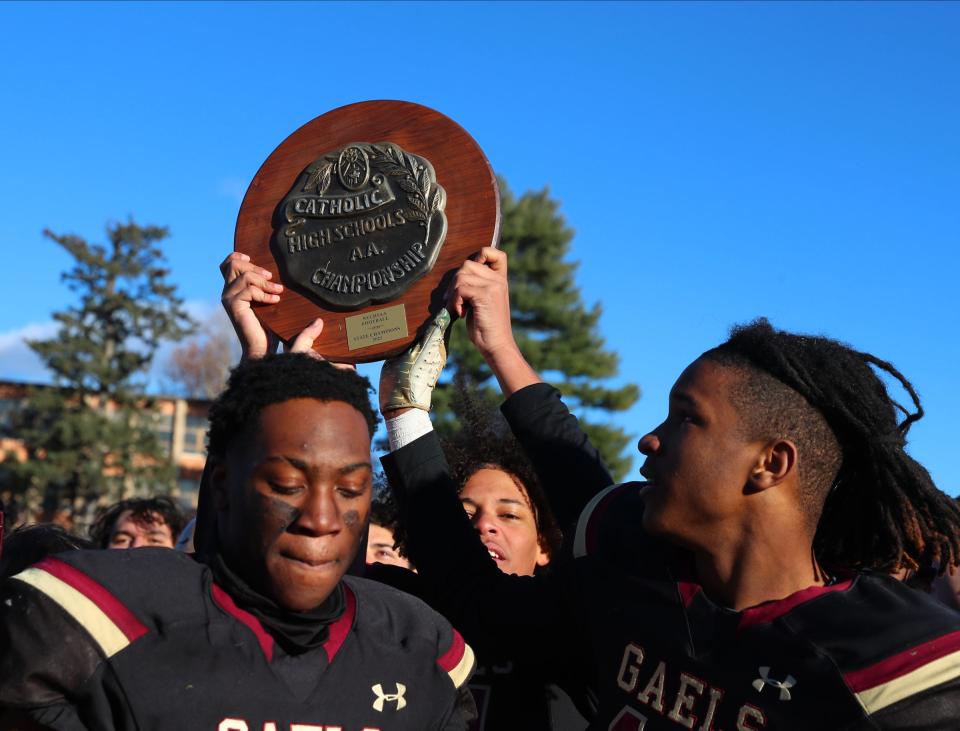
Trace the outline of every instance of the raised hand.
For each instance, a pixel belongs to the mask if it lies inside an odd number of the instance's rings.
[[[502,392],[505,397],[529,385],[541,382],[540,377],[526,361],[515,341],[512,330],[509,296],[507,254],[492,247],[485,247],[461,267],[448,290],[448,307],[459,316],[465,316],[469,338],[484,358],[498,380]]]
[[[466,317],[467,330],[471,341],[486,359],[505,349],[516,349],[510,319],[511,315],[507,274],[508,270],[507,255],[494,247],[486,247],[465,262],[456,275],[448,292],[449,307],[457,316]]]
[[[275,351],[277,342],[264,328],[255,314],[252,307],[253,302],[269,304],[278,303],[284,286],[269,281],[272,276],[271,272],[252,263],[248,255],[233,251],[220,265],[220,270],[224,280],[221,302],[241,343],[244,358],[261,358],[269,352]]]
[[[327,360],[313,348],[315,340],[319,337],[323,330],[324,324],[323,319],[318,317],[306,326],[289,344],[285,344],[284,352],[291,353],[304,353],[318,360]],[[350,370],[355,370],[355,365],[348,363],[341,363],[329,361],[334,367]]]
[[[272,276],[271,272],[253,264],[248,255],[234,251],[219,266],[224,279],[221,301],[241,343],[244,358],[259,358],[276,351],[279,340],[264,328],[253,311],[252,303],[276,304],[284,290],[283,285],[269,281]],[[324,326],[322,318],[317,318],[310,323],[289,343],[285,345],[284,351],[305,353],[323,361],[323,356],[313,350],[314,341],[320,336]],[[336,367],[354,369],[352,364],[333,363]]]

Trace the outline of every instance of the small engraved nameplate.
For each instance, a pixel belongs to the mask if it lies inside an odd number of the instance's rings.
[[[404,304],[393,306],[356,315],[345,318],[348,349],[353,350],[407,337],[408,333]]]
[[[446,192],[437,182],[433,165],[425,158],[408,152],[391,142],[375,143],[353,142],[314,161],[299,176],[291,190],[278,206],[274,221],[273,250],[286,280],[331,309],[350,310],[395,299],[434,266],[446,234]]]

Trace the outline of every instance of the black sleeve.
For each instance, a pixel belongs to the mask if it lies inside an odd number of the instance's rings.
[[[549,666],[551,660],[570,664],[578,638],[587,636],[580,626],[572,575],[556,573],[540,577],[523,577],[502,574],[483,547],[458,500],[446,461],[435,433],[431,432],[385,457],[381,460],[406,522],[408,554],[417,567],[427,601],[448,618],[485,662],[500,658]]]
[[[372,564],[366,565],[364,570],[365,578],[384,584],[426,601],[420,575],[409,569],[394,565],[385,564],[377,562]]]
[[[441,731],[466,731],[471,728],[471,723],[476,720],[477,716],[476,706],[471,692],[468,686],[464,685],[456,690],[456,697],[452,711],[444,722]]]
[[[872,720],[881,731],[955,731],[960,725],[960,678],[956,678],[922,693],[907,698],[874,714]]]
[[[545,382],[525,387],[512,395],[500,407],[511,428],[532,462],[555,515],[565,536],[570,536],[584,508],[597,493],[614,482],[598,451],[581,428],[579,422],[563,402],[559,391]]]
[[[43,726],[64,731],[81,731],[87,727],[80,721],[73,701],[77,692],[96,671],[102,658],[91,637],[71,620],[56,603],[32,587],[15,579],[9,579],[0,586],[0,709],[15,710]]]

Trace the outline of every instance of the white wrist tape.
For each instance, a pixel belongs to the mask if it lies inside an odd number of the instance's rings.
[[[386,420],[386,426],[390,452],[395,451],[433,430],[433,426],[427,411],[414,408],[396,417]]]

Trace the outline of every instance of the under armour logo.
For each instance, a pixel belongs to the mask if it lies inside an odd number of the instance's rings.
[[[406,686],[398,682],[396,683],[397,693],[389,694],[384,693],[382,685],[378,683],[372,686],[372,690],[377,697],[372,706],[377,712],[383,712],[384,702],[397,702],[396,710],[398,711],[404,708],[407,704],[404,695]]]
[[[766,684],[779,689],[779,698],[782,702],[791,700],[790,688],[794,687],[798,683],[792,675],[788,675],[785,680],[779,681],[769,677],[770,667],[764,666],[758,669],[760,677],[753,681],[752,686],[761,693]]]

